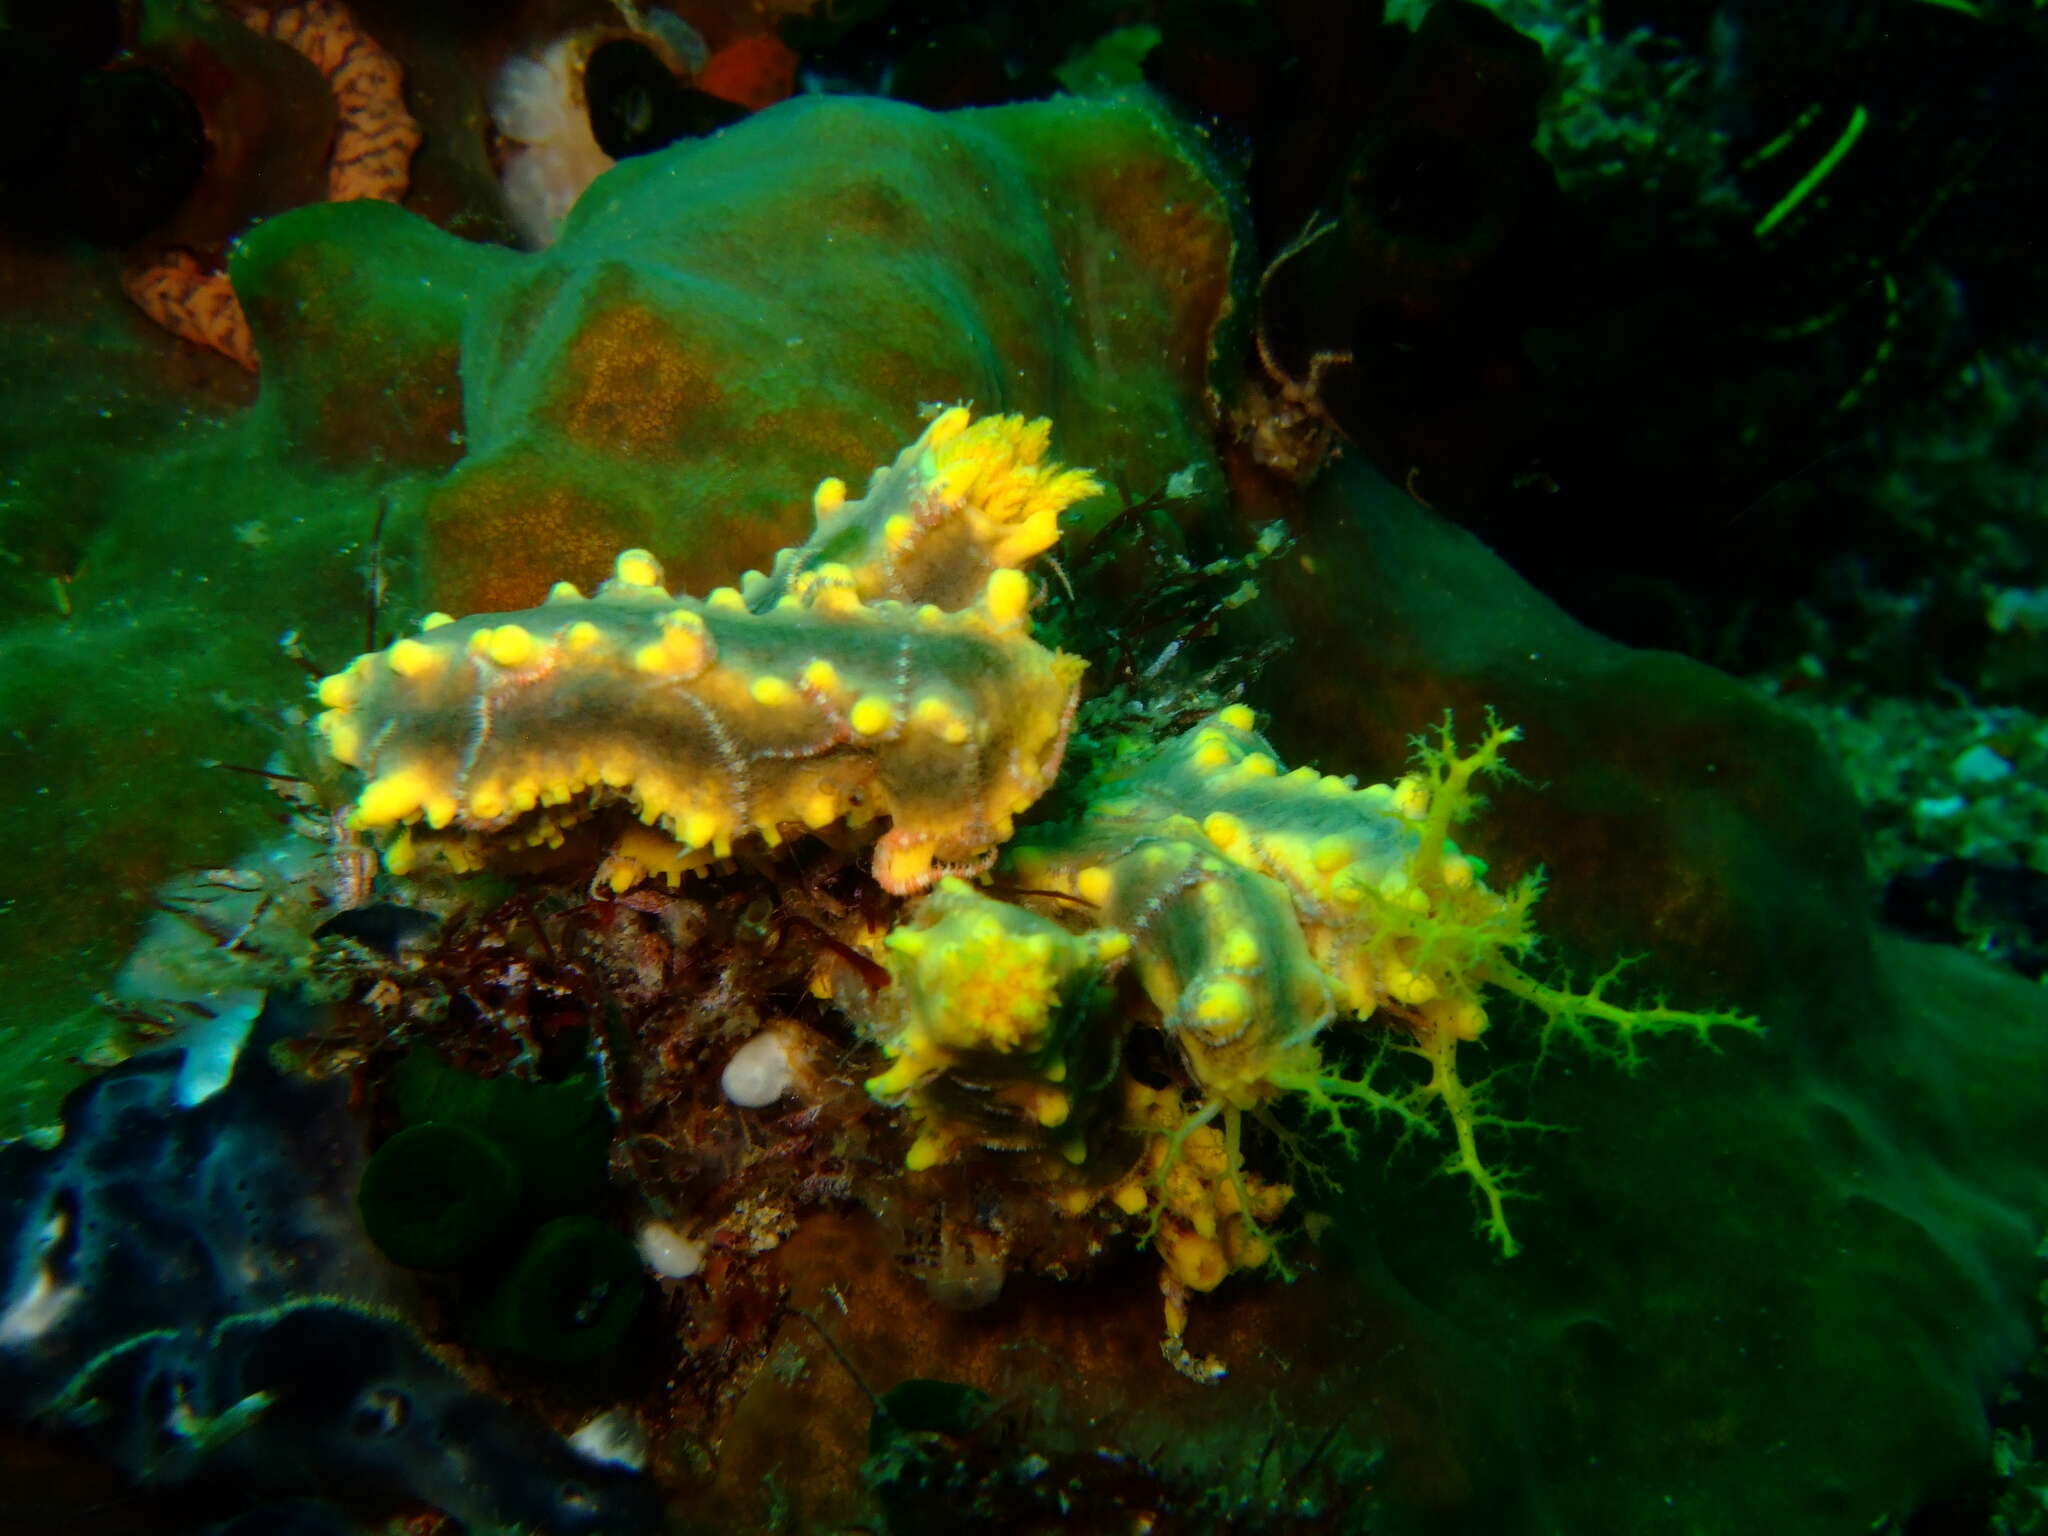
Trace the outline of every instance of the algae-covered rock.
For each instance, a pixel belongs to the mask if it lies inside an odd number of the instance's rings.
[[[1491,1033],[1505,1114],[1525,1113],[1561,1131],[1509,1133],[1509,1160],[1522,1166],[1521,1256],[1497,1266],[1436,1202],[1418,1206],[1420,1161],[1364,1172],[1333,1231],[1382,1294],[1442,1320],[1472,1357],[1496,1362],[1514,1433],[1504,1445],[1459,1433],[1470,1490],[1447,1529],[1859,1531],[1961,1479],[1989,1453],[1988,1402],[2028,1357],[2048,1176],[2035,1122],[2048,1066],[2048,1002],[2039,989],[1954,951],[1916,944],[1873,929],[1855,806],[1841,772],[1805,724],[1731,679],[1680,656],[1619,647],[1573,623],[1477,542],[1366,472],[1343,466],[1317,493],[1316,520],[1278,602],[1300,643],[1261,692],[1283,746],[1331,765],[1398,760],[1414,722],[1446,707],[1471,720],[1489,706],[1524,729],[1512,781],[1463,835],[1506,878],[1541,863],[1551,880],[1538,914],[1557,967],[1643,953],[1635,985],[1753,1008],[1768,1034],[1718,1037],[1719,1052],[1669,1045],[1636,1075],[1553,1051],[1539,1067],[1509,1027]],[[1502,1408],[1468,1402],[1454,1419]]]
[[[589,190],[550,251],[530,258],[479,249],[389,208],[349,203],[299,211],[260,226],[238,252],[233,273],[276,381],[271,395],[288,438],[326,463],[385,456],[406,463],[457,463],[426,498],[427,602],[455,613],[531,606],[560,578],[595,586],[620,547],[650,547],[685,589],[704,590],[803,535],[809,510],[791,491],[833,474],[856,480],[892,454],[920,403],[971,401],[980,412],[1057,413],[1072,458],[1108,464],[1145,489],[1210,456],[1207,394],[1217,328],[1230,309],[1231,218],[1193,143],[1137,98],[1108,103],[1055,102],[942,116],[883,101],[812,98],[781,105],[720,136],[620,163]]]

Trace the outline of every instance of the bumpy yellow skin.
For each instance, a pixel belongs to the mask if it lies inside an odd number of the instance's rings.
[[[1582,995],[1539,983],[1515,963],[1536,937],[1527,915],[1541,887],[1533,879],[1504,894],[1487,889],[1477,865],[1458,850],[1448,831],[1472,804],[1474,777],[1495,767],[1515,732],[1494,727],[1475,751],[1460,756],[1448,732],[1423,752],[1423,770],[1396,783],[1365,786],[1304,768],[1286,772],[1247,708],[1235,705],[1123,766],[1076,823],[1034,834],[1009,852],[1008,867],[1025,886],[1053,888],[1091,905],[1096,919],[1132,936],[1134,970],[1200,1089],[1234,1149],[1239,1118],[1286,1092],[1301,1093],[1336,1119],[1341,1100],[1364,1104],[1430,1133],[1439,1108],[1454,1138],[1446,1167],[1469,1178],[1481,1195],[1484,1228],[1507,1254],[1517,1249],[1505,1216],[1506,1182],[1480,1155],[1477,1128],[1499,1121],[1457,1070],[1458,1048],[1488,1028],[1487,993],[1500,990],[1536,1005],[1554,1026],[1583,1034],[1591,1023],[1612,1029],[1632,1062],[1636,1034],[1679,1028],[1755,1027],[1739,1014],[1620,1008],[1601,995],[1611,973]],[[1391,1093],[1325,1071],[1318,1037],[1342,1016],[1383,1023],[1389,1048],[1422,1058],[1429,1074],[1419,1085]]]
[[[944,413],[853,503],[836,480],[819,488],[814,538],[778,558],[775,572],[696,598],[667,592],[658,560],[644,550],[622,553],[613,577],[590,597],[563,583],[538,610],[455,619],[431,615],[422,630],[320,682],[318,728],[333,758],[367,776],[352,813],[358,829],[392,834],[385,862],[400,874],[431,851],[459,870],[477,867],[499,850],[561,844],[570,829],[608,805],[625,805],[647,826],[616,838],[598,878],[618,890],[651,876],[670,880],[728,855],[742,839],[888,818],[873,857],[877,881],[899,895],[923,890],[948,871],[980,871],[1058,771],[1083,663],[1030,638],[1031,582],[1018,567],[1056,539],[1059,511],[1098,488],[1089,476],[1044,462],[1047,425],[1005,416],[974,422],[962,408]]]
[[[1114,1068],[1114,1034],[1098,1011],[1107,1000],[1100,982],[1131,948],[1125,935],[1107,928],[1078,935],[1028,910],[984,896],[959,879],[947,879],[888,934],[883,944],[892,981],[869,1025],[892,1064],[865,1085],[878,1100],[910,1106],[921,1130],[905,1162],[915,1172],[955,1156],[962,1147],[1055,1148],[1077,1161],[1086,1154],[1085,1123],[1076,1121],[1077,1100],[1093,1109]]]

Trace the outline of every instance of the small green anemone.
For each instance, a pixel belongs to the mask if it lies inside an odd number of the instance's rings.
[[[593,1217],[562,1217],[541,1227],[492,1296],[480,1324],[481,1343],[553,1364],[593,1360],[620,1344],[642,1304],[645,1286],[639,1259],[629,1242]]]
[[[356,1200],[364,1228],[379,1250],[395,1263],[412,1269],[443,1270],[457,1267],[503,1235],[521,1205],[522,1182],[515,1164],[493,1140],[461,1125],[429,1121],[403,1130],[390,1138],[369,1161],[360,1180]]]

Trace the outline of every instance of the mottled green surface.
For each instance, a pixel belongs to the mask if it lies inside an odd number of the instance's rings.
[[[1688,1003],[1733,1002],[1760,1014],[1767,1037],[1721,1037],[1718,1055],[1677,1044],[1653,1051],[1637,1077],[1562,1048],[1534,1072],[1529,1042],[1504,1026],[1470,1065],[1504,1067],[1502,1107],[1568,1130],[1510,1133],[1504,1142],[1536,1202],[1515,1211],[1524,1254],[1497,1265],[1467,1229],[1453,1186],[1416,1186],[1429,1154],[1368,1173],[1345,1235],[1386,1289],[1451,1329],[1471,1370],[1490,1370],[1514,1432],[1460,1437],[1471,1492],[1450,1523],[1459,1530],[1856,1532],[1966,1477],[1989,1451],[1985,1405],[2033,1349],[2035,1249],[2048,1218],[2048,1163],[2038,1135],[2048,1064],[2048,995],[1961,953],[1899,940],[1872,928],[1855,803],[1839,768],[1804,723],[1715,671],[1675,655],[1627,650],[1580,629],[1473,541],[1366,474],[1343,469],[1320,489],[1320,520],[1281,599],[1302,640],[1267,690],[1282,750],[1346,767],[1398,758],[1409,723],[1446,704],[1469,716],[1488,704],[1526,728],[1514,758],[1529,782],[1497,786],[1493,805],[1460,836],[1505,879],[1540,861],[1553,880],[1536,916],[1560,965],[1647,953],[1635,981]]]
[[[0,1069],[15,1087],[0,1110],[0,1133],[12,1134],[47,1117],[69,1074],[63,1060],[103,1042],[108,1022],[89,1007],[132,944],[151,889],[176,870],[231,863],[275,833],[280,804],[253,779],[206,765],[215,759],[258,766],[299,732],[287,717],[301,699],[306,676],[280,651],[279,637],[296,628],[314,657],[341,659],[359,642],[364,623],[363,544],[375,512],[370,476],[308,474],[276,455],[257,423],[167,408],[149,393],[141,360],[128,378],[117,356],[99,379],[54,347],[65,367],[15,376],[1,407],[13,476],[0,547],[23,556],[11,574],[0,657],[0,956],[9,983],[0,994]],[[17,332],[0,346],[34,355]]]
[[[621,163],[579,201],[557,244],[535,257],[479,249],[388,207],[360,204],[301,210],[258,229],[233,268],[276,382],[270,397],[286,435],[322,463],[388,460],[453,469],[433,485],[424,507],[432,603],[455,613],[528,607],[558,578],[594,586],[622,546],[649,546],[684,590],[705,590],[809,532],[809,489],[828,474],[859,484],[914,435],[921,406],[954,402],[1060,418],[1062,452],[1076,462],[1110,464],[1142,490],[1211,457],[1206,402],[1214,333],[1229,307],[1232,224],[1192,145],[1141,104],[1061,101],[943,117],[887,102],[813,98],[787,103],[722,136]]]

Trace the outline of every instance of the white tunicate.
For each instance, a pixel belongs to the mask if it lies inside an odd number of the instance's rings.
[[[636,1471],[644,1470],[647,1460],[647,1434],[635,1417],[623,1408],[614,1408],[597,1415],[569,1436],[569,1445],[588,1460],[603,1465],[616,1465]]]
[[[686,1237],[665,1221],[650,1221],[641,1227],[636,1240],[636,1247],[642,1259],[653,1272],[666,1279],[682,1279],[695,1275],[701,1269],[707,1248],[702,1241]]]
[[[176,1081],[175,1100],[181,1108],[194,1107],[227,1086],[239,1056],[264,1005],[265,994],[260,990],[240,988],[207,993],[204,998],[213,1010],[179,1035],[185,1052]]]
[[[0,1348],[13,1349],[36,1342],[59,1325],[84,1294],[83,1286],[60,1285],[52,1279],[48,1271],[39,1269],[27,1288],[0,1315]]]
[[[736,1051],[721,1074],[721,1088],[728,1100],[743,1107],[760,1108],[772,1104],[790,1090],[795,1074],[787,1040],[778,1032],[770,1029],[754,1037]]]
[[[514,56],[506,61],[491,89],[493,123],[509,145],[500,169],[507,207],[530,250],[551,246],[564,219],[586,188],[615,161],[599,147],[590,125],[581,79],[584,51],[574,35],[559,40],[538,57]]]

